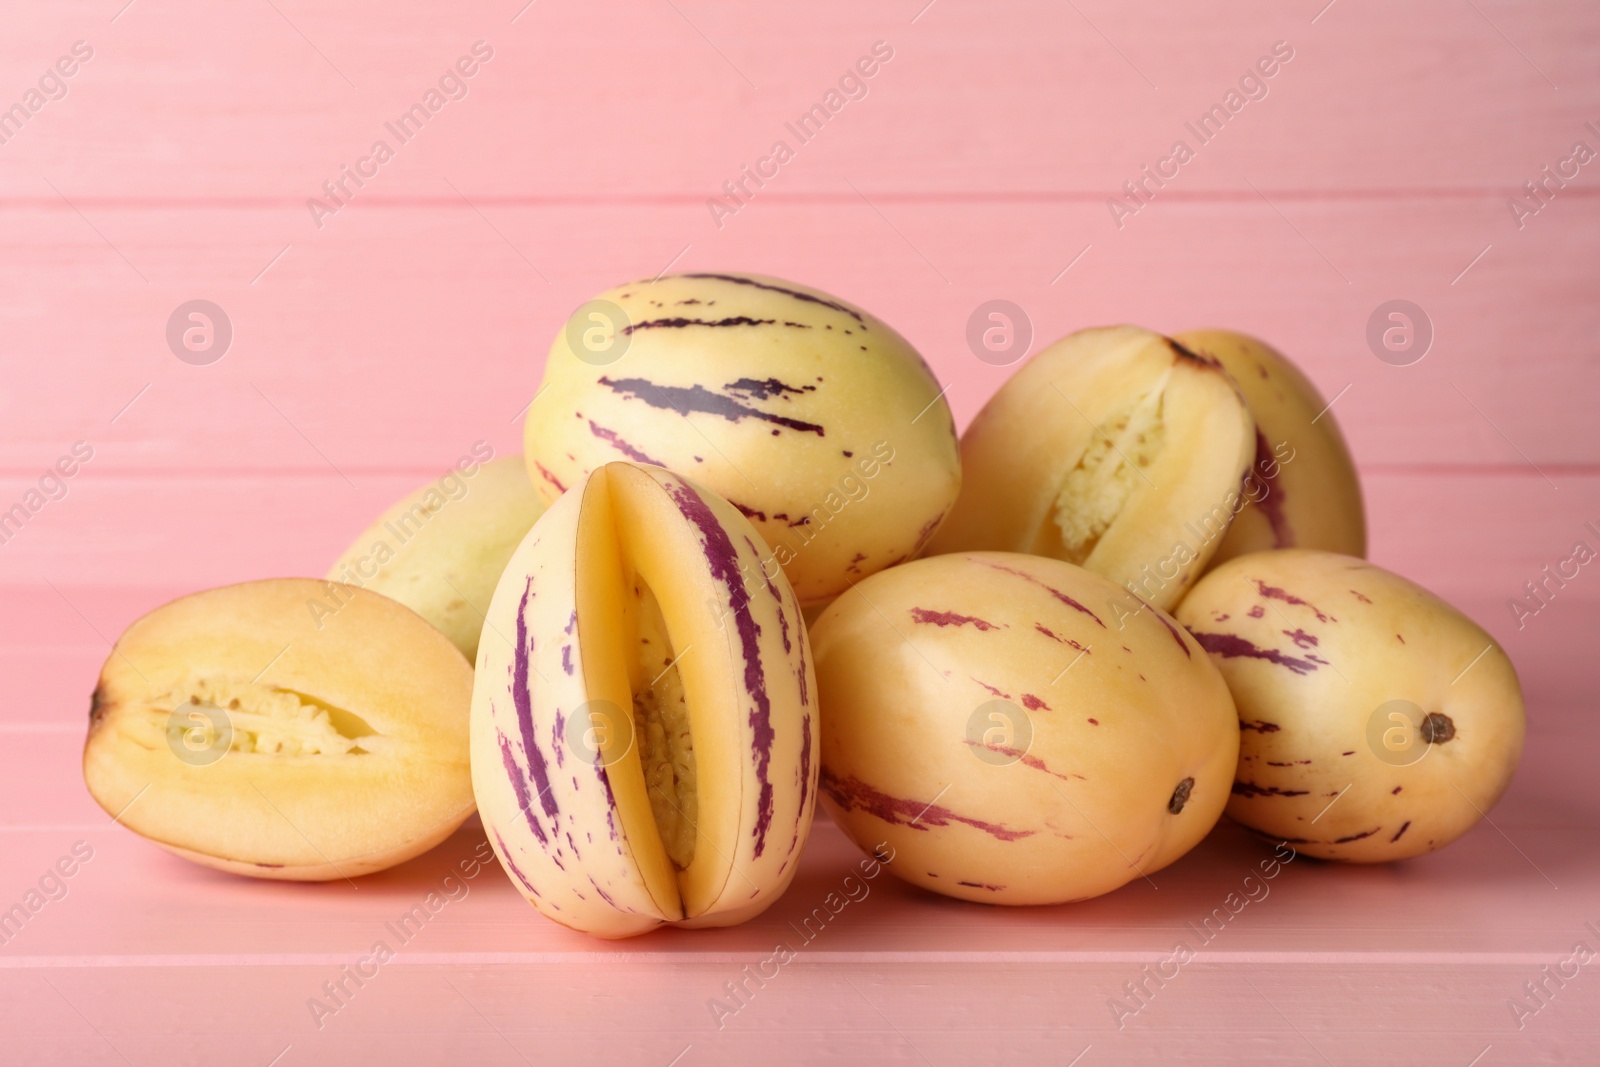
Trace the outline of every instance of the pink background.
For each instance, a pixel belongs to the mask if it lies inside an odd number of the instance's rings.
[[[1106,0],[775,5],[674,1],[416,4],[103,0],[8,6],[0,33],[0,108],[20,100],[80,40],[94,53],[0,149],[0,511],[82,440],[94,458],[1,549],[0,908],[9,908],[79,839],[95,856],[0,954],[0,1018],[10,1063],[630,1062],[654,1065],[825,1059],[939,1064],[1164,1062],[1505,1064],[1592,1060],[1600,1027],[1600,975],[1586,967],[1519,1031],[1506,1003],[1581,941],[1600,949],[1600,804],[1592,782],[1600,576],[1586,570],[1519,631],[1506,602],[1600,521],[1598,160],[1519,226],[1507,201],[1581,140],[1600,150],[1600,9],[1584,3],[1334,1],[1111,4]],[[511,453],[549,341],[571,308],[596,291],[669,268],[771,272],[832,290],[889,320],[927,355],[963,425],[1009,373],[976,358],[965,337],[975,307],[1002,298],[1025,308],[1038,346],[1081,326],[1131,320],[1166,332],[1217,324],[1256,333],[1293,355],[1331,399],[1365,476],[1374,558],[1458,602],[1501,639],[1524,677],[1532,727],[1522,775],[1488,822],[1443,854],[1375,870],[1296,863],[1120,1031],[1108,1005],[1267,855],[1228,823],[1174,868],[1071,909],[1002,911],[928,897],[882,879],[719,1029],[708,1006],[854,866],[854,849],[823,822],[791,892],[762,919],[738,930],[594,943],[540,920],[492,867],[319,1030],[306,1004],[482,839],[473,823],[441,851],[351,887],[258,885],[189,867],[114,827],[85,794],[77,767],[88,692],[111,639],[140,612],[191,588],[274,574],[318,574],[378,510],[484,440]],[[305,203],[370,145],[480,39],[493,58],[320,229]],[[1116,225],[1105,202],[1157,160],[1279,40],[1294,58],[1136,214]],[[168,315],[192,298],[217,302],[233,323],[232,347],[208,367],[181,363],[164,340]],[[1420,305],[1435,335],[1419,363],[1388,365],[1367,346],[1368,317],[1393,298]],[[786,128],[880,40],[894,53],[817,136],[802,146]],[[781,138],[795,157],[720,226],[706,203]]]

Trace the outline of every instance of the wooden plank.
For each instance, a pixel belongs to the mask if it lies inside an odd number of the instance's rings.
[[[17,252],[0,263],[0,343],[10,354],[0,416],[0,472],[41,471],[79,439],[97,448],[92,470],[344,470],[433,467],[453,460],[479,439],[514,449],[551,340],[577,303],[620,281],[675,269],[753,268],[816,283],[871,308],[915,342],[940,377],[963,424],[1011,372],[978,360],[965,339],[977,306],[1000,296],[1023,306],[1038,346],[1083,326],[1130,320],[1170,331],[1220,324],[1261,334],[1300,361],[1335,407],[1362,464],[1593,465],[1600,462],[1600,439],[1585,431],[1600,384],[1600,315],[1584,265],[1600,256],[1600,198],[1556,202],[1519,234],[1494,196],[1472,200],[1268,203],[1155,201],[1118,232],[1095,204],[755,204],[718,234],[693,206],[395,209],[356,204],[319,235],[289,210],[0,212],[0,226]],[[233,325],[233,344],[218,363],[192,367],[170,352],[164,334],[175,307],[198,296],[221,304]],[[1399,297],[1419,303],[1433,327],[1432,349],[1409,367],[1382,362],[1368,345],[1368,325],[1379,305]]]
[[[771,916],[739,929],[698,935],[658,934],[618,945],[598,945],[536,917],[491,867],[403,942],[390,927],[449,870],[440,852],[361,883],[362,888],[271,886],[230,879],[163,859],[125,836],[95,840],[96,854],[0,956],[0,987],[31,1019],[14,1036],[26,1048],[60,1047],[96,1032],[129,1057],[187,1040],[204,1049],[229,1039],[263,1063],[289,1043],[315,1062],[355,1040],[402,1033],[425,1047],[443,1030],[463,1030],[556,1057],[675,1054],[694,1043],[700,1061],[739,1062],[760,1042],[783,1041],[786,1056],[850,1048],[907,1060],[1017,1062],[1005,1055],[1076,1054],[1087,1045],[1141,1062],[1160,1052],[1184,1062],[1212,1062],[1201,1051],[1222,1040],[1252,1063],[1355,1057],[1374,1045],[1403,1048],[1408,1062],[1463,1062],[1492,1043],[1515,1062],[1574,1049],[1594,1036],[1595,985],[1573,980],[1519,1031],[1506,1003],[1586,935],[1577,896],[1594,894],[1593,882],[1527,886],[1484,827],[1447,853],[1383,870],[1290,865],[1271,894],[1244,912],[1158,987],[1145,974],[1194,937],[1185,922],[1206,913],[1263,851],[1226,830],[1158,878],[1159,892],[1141,885],[1075,908],[1011,911],[940,900],[883,880],[807,944],[778,919],[820,901],[857,855],[831,826],[822,826],[798,882]],[[382,941],[394,957],[335,1001],[324,990]],[[1512,828],[1523,844],[1561,851],[1551,833]],[[193,1018],[151,1009],[156,993],[192,1008]],[[787,965],[767,963],[780,940],[796,951]],[[1134,1001],[1124,983],[1142,981],[1150,994]],[[471,833],[441,849],[469,852]]]
[[[77,1],[32,14],[0,47],[0,90],[8,106],[78,39],[95,54],[4,148],[0,197],[54,201],[46,177],[74,199],[134,198],[188,204],[199,198],[267,198],[304,211],[303,201],[386,136],[399,154],[359,196],[454,200],[440,172],[480,197],[675,197],[696,207],[785,139],[797,153],[773,184],[793,193],[850,194],[846,180],[863,188],[962,196],[981,191],[1051,197],[1066,190],[1099,203],[1185,137],[1202,155],[1177,181],[1184,190],[1246,190],[1239,173],[1268,188],[1329,191],[1515,189],[1584,136],[1582,122],[1600,120],[1600,90],[1590,73],[1600,52],[1600,15],[1579,0],[1541,5],[1536,15],[1504,2],[1466,5],[1440,0],[1401,5],[1345,0],[1333,10],[1242,0],[1207,5],[1017,2],[863,7],[840,0],[797,8],[619,0],[581,5],[465,4],[405,14],[368,0],[327,11],[299,1],[237,11],[198,4],[138,4],[112,21],[103,5]],[[495,55],[406,145],[383,130],[480,39]],[[1203,145],[1183,127],[1216,104],[1280,40],[1294,56],[1264,83],[1267,96],[1245,104],[1213,144]],[[808,144],[785,129],[881,39],[894,55]]]
[[[224,986],[212,970],[61,971],[50,976],[55,992],[32,974],[0,976],[0,987],[22,1015],[13,1046],[32,1061],[121,1064],[117,1049],[134,1062],[266,1064],[289,1047],[282,1063],[443,1062],[456,1059],[492,1065],[556,1062],[742,1064],[777,1061],[929,1064],[1066,1064],[1089,1048],[1079,1063],[1324,1065],[1365,1061],[1376,1048],[1409,1064],[1460,1067],[1492,1045],[1489,1062],[1580,1063],[1594,1039],[1592,992],[1575,985],[1522,1032],[1511,1030],[1501,1000],[1521,976],[1515,969],[1423,970],[1410,984],[1381,969],[1353,968],[1341,976],[1322,969],[1277,966],[1218,969],[1197,964],[1144,1015],[1117,1032],[1103,1000],[1119,973],[1108,967],[993,967],[981,983],[963,966],[800,967],[769,986],[720,1032],[710,1022],[702,991],[727,970],[699,965],[647,965],[618,969],[564,966],[476,968],[398,967],[386,972],[318,1031],[303,1002],[326,976],[325,968],[286,968],[244,973]],[[169,1010],[175,1001],[194,1011],[192,1017]],[[948,1012],[930,1018],[928,1004],[947,1006]],[[1237,1005],[1226,1017],[1216,1009],[1219,1003]]]

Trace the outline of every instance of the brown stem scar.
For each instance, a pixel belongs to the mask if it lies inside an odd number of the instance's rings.
[[[1190,797],[1195,781],[1193,777],[1186,777],[1178,783],[1167,805],[1167,810],[1173,815],[1180,814]]]
[[[1444,714],[1435,712],[1425,716],[1419,727],[1421,739],[1428,744],[1440,744],[1450,741],[1455,735],[1455,727],[1452,720]]]

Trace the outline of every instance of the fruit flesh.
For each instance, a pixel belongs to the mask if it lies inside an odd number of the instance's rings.
[[[671,500],[654,480],[630,465],[614,463],[597,474],[592,492],[607,503],[584,513],[591,527],[609,521],[615,533],[609,538],[596,534],[579,543],[579,639],[588,650],[607,645],[607,652],[585,662],[589,690],[631,714],[631,728],[614,731],[605,750],[618,812],[652,895],[669,918],[695,918],[710,909],[727,881],[731,842],[738,832],[739,799],[728,787],[742,782],[743,772],[725,738],[738,735],[736,704],[719,680],[732,668],[708,641],[697,655],[692,638],[677,653],[665,617],[689,618],[705,601],[677,560],[684,556],[686,528],[674,519]],[[693,739],[705,739],[697,752]]]
[[[798,603],[780,572],[767,581],[756,568],[764,553],[755,529],[728,503],[659,468],[617,463],[602,467],[557,501],[520,546],[496,592],[480,656],[473,717],[474,786],[491,840],[523,894],[548,918],[601,937],[626,937],[665,923],[718,926],[741,921],[767,907],[792,877],[815,802],[813,680]]]
[[[98,803],[128,828],[182,856],[217,868],[267,878],[319,880],[364,874],[410,858],[448,836],[473,810],[465,741],[472,672],[455,647],[412,612],[374,593],[305,579],[277,579],[209,590],[165,605],[129,626],[105,664],[95,695],[84,755],[85,782]],[[336,612],[320,617],[310,609],[334,596],[343,604]]]
[[[914,348],[886,323],[819,290],[756,274],[691,274],[620,286],[597,297],[619,309],[606,342],[619,345],[622,354],[606,361],[572,346],[581,333],[570,322],[553,343],[523,434],[529,475],[547,503],[605,463],[624,459],[676,470],[728,499],[760,532],[773,565],[781,567],[804,603],[827,601],[861,577],[918,554],[957,496],[961,472],[954,423],[940,385]]]
[[[974,550],[1028,551],[1076,563],[1121,584],[1157,607],[1171,608],[1217,550],[1254,450],[1254,427],[1238,392],[1222,368],[1149,331],[1127,326],[1080,331],[1039,353],[990,400],[962,439],[965,486],[955,508],[928,548],[932,554]]]
[[[1257,453],[1251,469],[1256,484],[1211,562],[1212,568],[1238,556],[1265,549],[1299,547],[1365,557],[1366,533],[1363,500],[1357,472],[1333,411],[1309,378],[1283,354],[1253,337],[1225,330],[1203,329],[1174,335],[1179,343],[1225,366],[1243,393],[1257,425]]]
[[[226,711],[231,729],[229,751],[291,756],[348,756],[384,750],[388,742],[353,712],[324,704],[312,695],[259,684],[243,677],[193,675],[152,699],[143,710],[165,725],[176,711],[187,708]],[[184,742],[208,746],[219,732],[208,718],[190,711],[186,731],[200,731],[202,738],[186,737]]]
[[[1227,814],[1249,828],[1313,856],[1355,862],[1378,862],[1415,856],[1442,847],[1468,831],[1505,791],[1520,757],[1524,733],[1523,702],[1516,674],[1503,650],[1475,623],[1423,588],[1354,557],[1310,550],[1276,550],[1238,557],[1205,576],[1180,606],[1178,617],[1217,663],[1234,694],[1241,722],[1241,758]]]
[[[638,598],[636,664],[638,669],[632,695],[634,721],[633,728],[654,818],[670,860],[680,872],[691,865],[695,854],[698,801],[692,725],[686,694],[674,662],[675,654],[668,637],[662,611],[648,586],[641,581],[634,586]]]
[[[1101,427],[1065,480],[1052,514],[1053,522],[1041,524],[1035,552],[1080,564],[1092,554],[1098,542],[1126,504],[1143,472],[1161,451],[1164,435],[1162,408],[1163,380],[1157,387],[1135,397]]]
[[[1174,861],[1202,838],[1222,813],[1238,752],[1237,716],[1221,678],[1196,645],[1152,607],[1117,622],[1097,608],[1117,591],[1107,580],[1064,562],[1016,554],[972,552],[931,557],[873,576],[829,607],[812,629],[824,716],[822,789],[833,820],[865,851],[885,842],[896,855],[890,870],[915,885],[964,899],[1006,904],[1057,904],[1102,894]]]

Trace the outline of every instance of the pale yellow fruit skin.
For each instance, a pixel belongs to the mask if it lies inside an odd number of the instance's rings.
[[[1159,334],[1132,325],[1080,330],[1034,355],[988,402],[962,437],[963,489],[958,502],[928,548],[930,554],[972,550],[1016,551],[1066,558],[1131,589],[1157,606],[1170,611],[1216,551],[1232,518],[1241,483],[1254,455],[1254,425],[1239,393],[1220,365],[1194,357]],[[1123,401],[1166,374],[1171,397],[1180,393],[1191,400],[1156,460],[1131,478],[1132,492],[1085,557],[1072,560],[1061,544],[1055,512],[1065,482],[1087,448],[1106,436],[1096,429]]]
[[[216,869],[260,878],[311,881],[339,879],[374,872],[419,855],[448,837],[474,810],[467,749],[472,670],[456,648],[412,611],[374,592],[305,578],[250,582],[194,594],[162,606],[131,624],[104,665],[94,697],[84,756],[85,782],[97,802],[121,824],[178,855]],[[262,686],[304,694],[357,715],[387,741],[384,751],[338,757],[229,751],[204,766],[183,761],[168,743],[165,714],[151,717],[148,699],[193,674],[257,678]],[[331,612],[314,613],[310,605],[341,604]]]
[[[1503,794],[1521,757],[1525,727],[1523,700],[1515,671],[1505,653],[1480,626],[1424,588],[1354,557],[1311,550],[1279,550],[1239,557],[1206,575],[1178,608],[1177,617],[1211,652],[1235,697],[1241,722],[1241,752],[1236,791],[1226,810],[1231,817],[1274,841],[1286,841],[1300,852],[1327,859],[1372,863],[1405,858],[1439,849],[1467,832]],[[1450,718],[1455,736],[1430,746],[1410,765],[1396,765],[1379,757],[1390,722],[1383,714],[1373,735],[1374,712],[1396,699]],[[1393,745],[1408,759],[1407,738],[1397,733]]]
[[[1220,329],[1201,329],[1173,335],[1179,343],[1221,362],[1235,379],[1255,419],[1258,436],[1253,469],[1266,493],[1257,501],[1246,502],[1210,563],[1213,568],[1237,556],[1274,548],[1300,547],[1365,557],[1367,544],[1363,499],[1357,471],[1334,414],[1312,382],[1289,359],[1265,343],[1247,335]]]
[[[780,570],[768,581],[759,569],[767,548],[749,522],[717,495],[660,468],[617,463],[602,467],[552,504],[512,557],[493,599],[480,651],[472,715],[473,782],[488,839],[520,892],[545,916],[573,929],[606,939],[633,936],[666,924],[697,927],[742,923],[771,905],[793,879],[815,810],[817,765],[816,683],[799,604]],[[678,666],[706,701],[733,708],[717,737],[695,731],[701,799],[696,865],[703,858],[721,873],[693,915],[681,900],[664,900],[649,879],[662,860],[638,828],[650,819],[627,802],[645,796],[637,756],[588,761],[568,743],[567,718],[599,696],[590,683],[624,627],[605,602],[581,592],[580,553],[596,551],[595,522],[611,523],[604,478],[619,466],[645,472],[675,509],[673,520],[652,523],[649,536],[662,552],[681,562],[674,569],[679,588],[659,592]],[[761,730],[771,729],[768,763],[761,768],[759,751]],[[689,517],[695,509],[721,533],[711,534]],[[764,708],[750,685],[762,686]]]
[[[265,867],[256,862],[231,860],[159,842],[167,851],[197,864],[231,874],[273,880],[315,882],[347,879],[378,872],[426,853],[444,842],[458,829],[464,817],[454,825],[440,824],[432,831],[386,851],[332,862],[312,862],[279,868]]]
[[[881,320],[818,290],[764,275],[672,275],[617,287],[595,298],[617,304],[629,318],[626,350],[613,362],[598,366],[574,355],[567,326],[557,334],[524,428],[529,474],[548,502],[600,464],[622,459],[657,464],[679,472],[732,501],[759,529],[803,603],[824,602],[864,576],[920,552],[956,497],[961,480],[955,425],[940,386],[912,345]],[[644,325],[669,319],[742,319],[762,324],[672,327]],[[765,397],[735,387],[737,383],[773,381],[788,387]],[[733,419],[695,409],[699,405],[738,405]],[[820,430],[762,420],[763,414]],[[614,388],[605,382],[650,384]]]
[[[868,578],[829,607],[811,630],[823,711],[823,800],[833,818],[864,851],[886,843],[895,857],[888,869],[913,884],[960,899],[1016,905],[1068,902],[1100,895],[1171,863],[1201,840],[1222,814],[1238,756],[1237,716],[1221,677],[1198,646],[1163,614],[1149,606],[1118,621],[1091,607],[1123,594],[1102,577],[1061,561],[1009,553],[965,553],[925,558]],[[974,712],[1004,698],[1021,710],[992,721]],[[1168,812],[1176,787],[1188,777],[1194,784],[1178,814]],[[1025,756],[1017,758],[1024,735],[1031,730]]]
[[[506,562],[546,506],[529,480],[523,456],[511,455],[476,464],[470,476],[460,470],[415,490],[389,508],[340,555],[328,572],[329,579],[356,584],[405,604],[441,631],[472,661],[475,657],[485,613]]]

